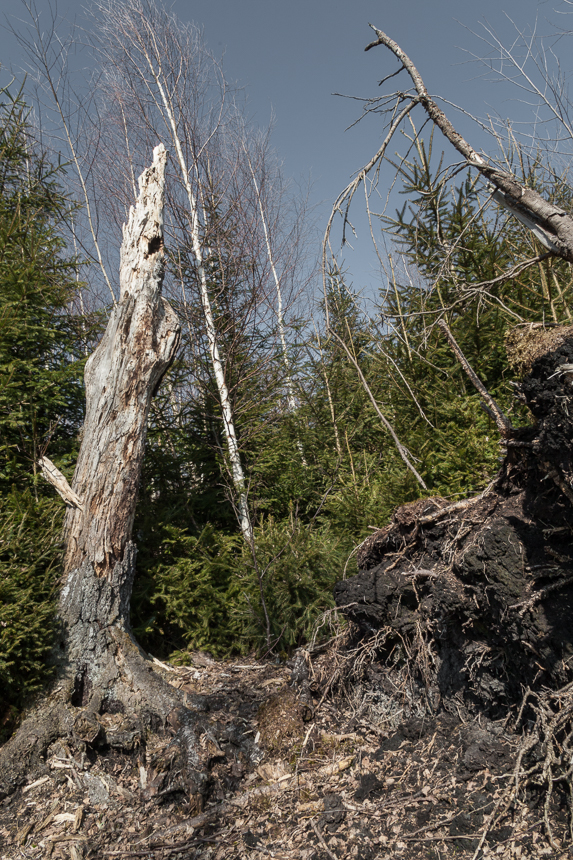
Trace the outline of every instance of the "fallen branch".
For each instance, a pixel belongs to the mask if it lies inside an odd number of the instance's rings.
[[[332,860],[339,860],[328,847],[321,833],[318,828],[312,820],[311,825],[314,831],[318,838],[320,843],[327,854]]]
[[[478,170],[495,188],[494,198],[496,202],[509,209],[521,222],[525,224],[550,251],[568,261],[573,263],[573,218],[563,209],[546,200],[535,190],[522,184],[513,174],[502,170],[486,161],[456,130],[453,125],[429,94],[419,72],[412,61],[396,42],[382,31],[370,24],[378,38],[366,47],[366,51],[380,45],[387,47],[397,58],[412,80],[419,101],[430,118],[459,153],[467,160],[468,165]]]
[[[486,497],[493,487],[496,481],[493,481],[478,495],[469,499],[462,500],[442,508],[435,512],[421,517],[417,520],[418,524],[428,524],[450,513],[464,509],[476,503]]]

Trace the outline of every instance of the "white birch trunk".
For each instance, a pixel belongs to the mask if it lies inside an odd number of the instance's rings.
[[[253,532],[248,507],[246,483],[241,461],[230,398],[224,374],[207,282],[201,238],[201,227],[196,199],[189,178],[189,173],[179,137],[172,107],[163,83],[163,74],[159,58],[157,70],[150,56],[146,54],[146,59],[152,76],[157,87],[166,117],[166,123],[170,129],[171,136],[189,204],[189,211],[192,246],[199,279],[201,300],[212,365],[222,410],[224,434],[226,441],[234,489],[236,494],[239,523],[244,538],[251,546],[253,542]]]

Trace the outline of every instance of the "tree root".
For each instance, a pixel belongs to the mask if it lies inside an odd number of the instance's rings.
[[[512,807],[528,789],[536,788],[543,791],[543,822],[548,841],[554,851],[561,848],[555,838],[550,820],[551,804],[556,786],[560,784],[566,787],[568,795],[569,817],[569,836],[573,840],[573,682],[557,691],[546,690],[540,693],[528,689],[524,696],[515,725],[516,730],[528,718],[527,722],[534,725],[522,737],[514,767],[505,789],[498,799],[481,832],[479,843],[472,859],[477,860],[489,833],[499,825]]]
[[[205,743],[201,714],[206,710],[205,697],[191,696],[176,689],[157,673],[130,637],[115,653],[116,680],[109,690],[92,690],[87,702],[82,700],[81,677],[72,684],[69,676],[55,686],[54,691],[35,706],[12,737],[0,750],[0,800],[11,794],[18,788],[46,773],[45,758],[50,746],[58,740],[64,740],[81,751],[114,747],[126,751],[145,746],[150,736],[156,734],[169,738],[169,743],[157,760],[152,760],[155,788],[163,794],[183,790],[200,810],[206,785],[209,756],[217,743],[214,739]],[[115,630],[116,638],[123,632]]]
[[[71,734],[73,722],[71,710],[62,703],[52,704],[47,701],[36,709],[22,724],[19,729],[4,745],[0,751],[0,800],[11,794],[29,779],[43,775],[45,771],[44,758],[49,746],[58,739]]]

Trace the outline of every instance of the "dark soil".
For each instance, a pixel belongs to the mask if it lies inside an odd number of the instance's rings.
[[[536,421],[535,426],[513,431],[506,441],[506,454],[497,480],[481,498],[454,506],[442,499],[425,499],[397,510],[390,525],[369,538],[359,551],[360,575],[337,584],[334,597],[346,616],[357,625],[362,635],[385,632],[384,656],[392,656],[394,666],[407,668],[429,713],[461,706],[465,713],[484,714],[492,718],[506,717],[518,708],[526,689],[558,689],[573,679],[573,385],[573,338],[568,338],[552,352],[536,360],[520,391]]]

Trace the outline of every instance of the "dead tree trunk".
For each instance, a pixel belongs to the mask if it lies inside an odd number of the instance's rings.
[[[166,151],[162,144],[155,149],[153,164],[139,177],[140,195],[124,227],[120,269],[120,300],[114,308],[102,340],[86,364],[85,377],[87,406],[82,443],[70,498],[72,504],[65,522],[66,555],[59,607],[60,635],[54,651],[59,676],[55,693],[38,707],[0,753],[0,796],[19,783],[23,775],[37,767],[49,743],[63,733],[84,743],[95,743],[104,730],[101,714],[123,712],[130,732],[144,742],[148,727],[164,726],[168,720],[175,730],[180,752],[178,766],[184,787],[193,794],[200,790],[202,781],[194,719],[187,696],[184,707],[180,695],[157,674],[130,634],[129,609],[136,553],[131,535],[144,450],[148,413],[152,398],[175,353],[181,330],[174,311],[161,295],[163,276],[163,210]],[[49,478],[48,460],[43,471]]]
[[[84,705],[92,690],[99,690],[98,696],[114,695],[114,679],[118,672],[113,656],[118,637],[125,642],[129,639],[129,604],[136,552],[131,537],[151,399],[172,358],[179,341],[180,327],[174,311],[160,295],[163,277],[163,206],[166,151],[162,145],[155,149],[153,165],[140,176],[140,196],[124,230],[120,267],[120,301],[113,310],[105,334],[86,364],[85,375],[87,409],[82,444],[72,486],[83,507],[70,508],[65,523],[66,553],[59,613],[66,636],[63,645],[69,680]]]

